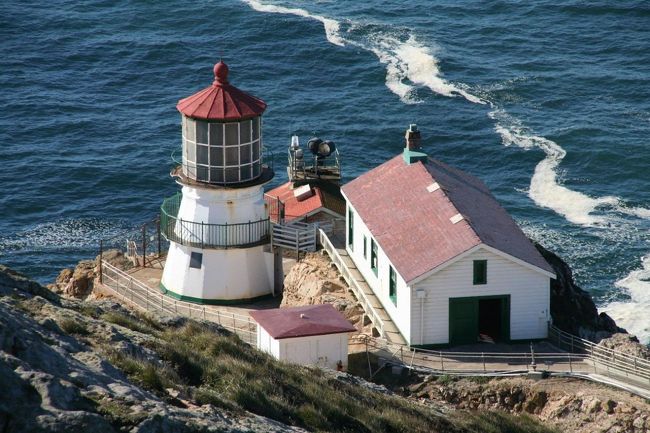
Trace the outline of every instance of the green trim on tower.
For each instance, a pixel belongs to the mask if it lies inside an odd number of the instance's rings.
[[[204,305],[230,305],[251,303],[267,299],[273,298],[273,294],[269,294],[256,297],[239,299],[206,299],[187,296],[178,294],[166,288],[161,281],[160,286],[161,292],[166,295],[175,299],[187,302]]]

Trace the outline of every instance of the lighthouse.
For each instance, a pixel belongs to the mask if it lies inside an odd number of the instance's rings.
[[[210,86],[178,102],[177,106],[182,118],[182,156],[171,173],[183,190],[177,194],[165,200],[161,207],[161,231],[170,244],[161,282],[161,290],[174,298],[205,304],[224,304],[250,301],[273,293],[273,256],[270,245],[271,227],[268,207],[264,200],[263,186],[273,178],[274,174],[270,161],[266,161],[262,138],[262,115],[267,107],[264,101],[234,87],[228,80],[228,66],[220,60],[214,67],[214,81]]]

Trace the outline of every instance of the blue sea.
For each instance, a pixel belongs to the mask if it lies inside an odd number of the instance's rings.
[[[650,3],[643,1],[376,1],[160,1],[58,1],[45,6],[37,1],[6,2],[0,9],[0,184],[0,261],[46,283],[52,281],[60,269],[97,254],[99,239],[125,239],[156,216],[161,200],[179,190],[169,175],[172,152],[180,147],[180,119],[175,102],[212,83],[212,65],[221,57],[230,65],[230,82],[268,102],[264,126],[265,144],[276,153],[276,184],[286,180],[284,155],[292,133],[305,140],[313,133],[336,142],[342,155],[344,176],[349,180],[402,151],[404,130],[410,122],[419,124],[428,154],[480,176],[530,236],[561,255],[574,268],[576,280],[596,298],[599,307],[648,344],[650,338]]]

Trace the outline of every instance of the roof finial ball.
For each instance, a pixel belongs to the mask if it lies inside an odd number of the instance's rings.
[[[215,64],[213,71],[214,72],[215,80],[214,85],[224,84],[228,84],[228,73],[229,69],[227,65],[221,60]]]

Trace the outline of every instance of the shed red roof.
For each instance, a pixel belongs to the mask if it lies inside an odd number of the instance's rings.
[[[206,120],[237,120],[259,116],[265,111],[267,105],[264,101],[238,89],[228,83],[228,68],[226,64],[220,61],[214,67],[214,73],[215,79],[212,85],[189,97],[180,100],[177,105],[177,109],[186,116]]]
[[[294,190],[290,181],[267,192],[266,195],[279,198],[285,207],[285,221],[289,221],[303,217],[310,214],[319,209],[325,208],[343,217],[345,212],[345,203],[338,188],[326,188],[316,185],[310,186],[314,194],[300,202],[294,195]]]
[[[492,195],[486,185],[477,178],[429,157],[425,163],[419,161],[409,164],[399,155],[343,186],[343,193],[362,219],[397,271],[407,283],[423,275],[464,252],[480,244],[485,244],[548,272],[553,270],[510,216]],[[462,214],[462,219],[454,224],[449,218]]]
[[[309,336],[353,332],[357,330],[330,304],[322,304],[276,309],[252,311],[249,313],[257,323],[263,328],[275,339],[280,339]]]

